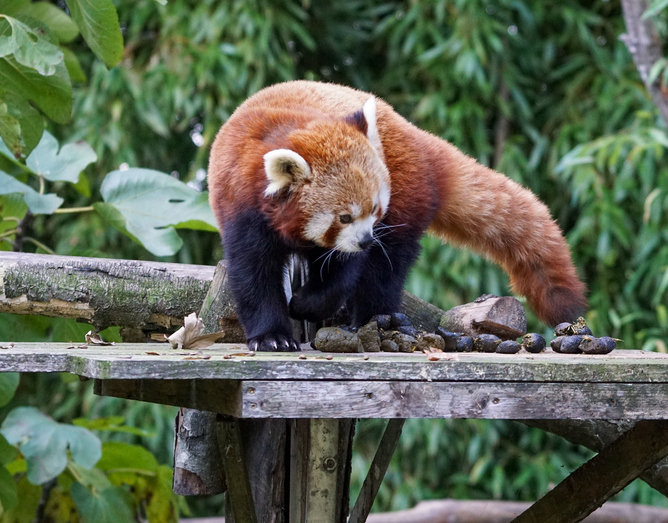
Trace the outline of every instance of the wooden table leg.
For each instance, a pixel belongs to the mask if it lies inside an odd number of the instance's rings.
[[[668,420],[648,421],[639,422],[632,428],[575,471],[522,514],[510,523],[575,523],[579,522],[649,468],[668,454]]]
[[[398,443],[405,420],[398,418],[389,420],[384,433],[382,437],[366,478],[356,502],[351,512],[349,523],[364,523],[367,519],[376,496],[386,472],[395,449]]]
[[[257,523],[257,519],[242,447],[240,430],[238,420],[219,417],[217,423],[217,430],[219,445],[227,482],[227,496],[235,523]]]

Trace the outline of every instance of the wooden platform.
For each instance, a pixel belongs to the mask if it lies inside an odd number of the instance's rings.
[[[0,372],[68,372],[96,380],[96,393],[106,395],[205,410],[240,418],[417,418],[546,419],[608,419],[647,420],[668,418],[668,355],[631,350],[618,350],[604,356],[523,353],[514,355],[470,353],[441,353],[435,362],[422,353],[326,354],[308,349],[300,353],[249,353],[244,345],[220,344],[195,352],[171,350],[166,344],[122,344],[98,347],[56,343],[17,343],[13,347],[0,350]]]

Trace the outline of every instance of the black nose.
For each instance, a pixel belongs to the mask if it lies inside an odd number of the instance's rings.
[[[368,234],[358,243],[360,248],[363,250],[368,248],[373,242],[373,237],[369,234]]]

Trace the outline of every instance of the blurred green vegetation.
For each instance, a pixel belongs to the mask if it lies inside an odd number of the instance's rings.
[[[594,332],[623,338],[626,348],[666,351],[668,332],[668,170],[664,158],[668,140],[666,129],[641,82],[628,51],[618,39],[625,27],[617,1],[427,0],[418,2],[341,0],[334,3],[305,0],[213,1],[171,0],[164,6],[152,0],[115,0],[126,46],[120,64],[108,71],[79,38],[69,45],[79,59],[88,81],[75,83],[72,123],[49,128],[62,143],[83,139],[93,147],[99,160],[85,170],[96,202],[104,175],[124,164],[172,173],[197,188],[204,188],[208,149],[220,125],[245,98],[268,84],[298,78],[338,82],[377,93],[415,124],[449,140],[469,154],[532,189],[545,201],[566,233],[582,277],[589,287],[590,309],[586,317]],[[590,453],[551,435],[510,422],[459,420],[410,420],[374,509],[405,509],[423,498],[533,500],[589,457]],[[170,463],[173,409],[92,396],[91,385],[58,376],[23,376],[13,405],[34,405],[63,422],[81,416],[124,415],[126,423],[156,434],[140,441],[164,463]],[[424,238],[424,250],[409,279],[407,289],[444,308],[469,301],[484,293],[507,294],[507,278],[499,268],[476,255]],[[149,252],[106,224],[96,214],[35,216],[30,235],[59,254],[151,259]],[[65,321],[1,315],[0,340],[80,340],[88,327]],[[168,261],[213,264],[223,255],[217,235],[202,231],[184,231],[184,247]],[[359,423],[352,489],[358,489],[384,425],[372,419]],[[666,505],[665,499],[646,485],[636,481],[616,499]],[[59,189],[68,206],[88,205],[91,200],[67,185]],[[214,510],[214,503],[194,505],[196,514]],[[662,35],[666,26],[662,13],[655,18]],[[546,330],[532,315],[530,329]],[[13,205],[11,197],[0,197],[3,206]],[[0,248],[11,249],[10,242],[0,242]]]

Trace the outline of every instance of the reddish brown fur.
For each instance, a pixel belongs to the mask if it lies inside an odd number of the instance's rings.
[[[377,111],[378,127],[391,180],[390,208],[382,221],[389,225],[403,225],[399,234],[414,235],[428,228],[430,233],[485,254],[502,266],[510,275],[513,291],[526,297],[541,319],[550,325],[569,320],[586,306],[585,287],[578,279],[567,244],[547,208],[530,192],[501,174],[481,165],[449,143],[417,128],[395,113],[390,106],[379,100]],[[279,148],[294,149],[309,163],[332,162],[346,155],[354,155],[365,135],[343,121],[360,109],[370,95],[346,87],[302,81],[276,85],[259,92],[244,103],[222,128],[212,148],[209,172],[210,202],[222,225],[230,215],[250,207],[263,209],[283,236],[298,242],[304,225],[303,205],[317,205],[317,195],[293,197],[286,195],[270,199],[262,196],[267,184],[262,157],[268,151]],[[342,187],[321,190],[345,191]],[[332,122],[341,121],[332,129]]]

